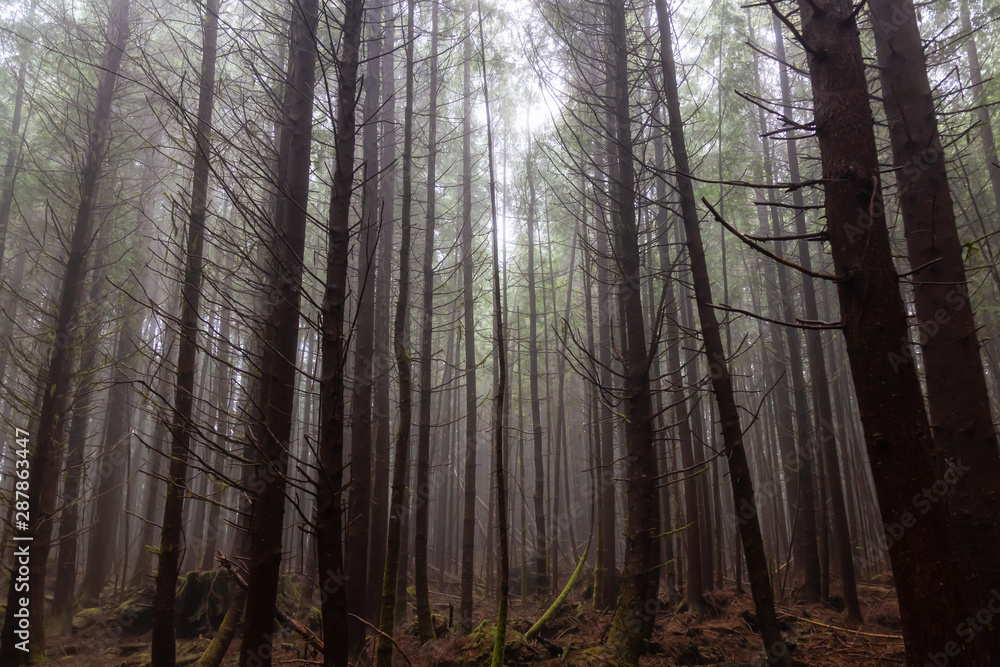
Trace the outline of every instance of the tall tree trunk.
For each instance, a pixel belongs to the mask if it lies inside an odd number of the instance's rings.
[[[657,594],[659,583],[659,519],[655,438],[649,372],[649,354],[655,354],[655,341],[648,351],[641,295],[641,275],[635,202],[636,196],[630,109],[625,1],[618,0],[608,4],[607,13],[613,58],[608,64],[608,76],[614,83],[613,128],[608,128],[616,138],[617,151],[611,158],[617,178],[612,180],[613,255],[622,283],[617,296],[623,315],[625,369],[623,405],[625,415],[625,465],[627,479],[627,509],[622,587],[606,645],[610,652],[634,665],[646,649],[658,609]]]
[[[239,659],[240,667],[270,667],[272,636],[281,552],[280,539],[285,507],[285,479],[294,394],[305,233],[311,159],[312,118],[316,52],[315,38],[319,8],[314,0],[303,0],[292,6],[288,71],[286,75],[277,170],[278,197],[273,219],[273,262],[269,262],[271,274],[268,278],[267,311],[261,347],[259,390],[255,391],[258,418],[251,425],[248,444],[256,461],[253,473],[260,489],[253,500],[248,539],[250,556],[245,624]],[[343,575],[338,569],[328,570],[321,561],[322,580]],[[339,587],[333,586],[329,598],[336,598]]]
[[[204,260],[203,256],[209,177],[218,29],[218,0],[206,0],[203,30],[203,44],[190,209],[188,217],[185,269],[181,288],[180,341],[171,430],[170,458],[167,476],[167,490],[161,529],[158,566],[153,604],[153,630],[151,644],[151,659],[154,667],[172,667],[175,663],[174,612],[183,520],[183,503],[187,488],[187,464],[193,428],[192,417],[199,325],[199,308]]]
[[[802,599],[808,602],[818,601],[821,593],[821,573],[817,533],[818,529],[815,509],[817,493],[813,472],[817,452],[814,445],[812,428],[809,424],[805,377],[802,365],[800,338],[797,329],[790,329],[788,333],[792,384],[795,402],[798,449],[797,457],[786,462],[799,476],[799,492],[796,498],[796,512],[793,516],[793,552],[796,561],[795,569],[803,574]],[[783,114],[790,119],[794,118],[789,78],[781,22],[777,16],[773,16],[772,27],[778,64]],[[789,322],[793,321],[793,307],[787,268],[780,264],[777,268],[784,320]],[[796,137],[792,134],[785,138],[787,150],[790,183],[800,183],[798,151]],[[792,191],[796,235],[805,233],[805,201],[800,187]],[[779,211],[772,206],[771,217],[771,231],[774,236],[781,236]],[[808,248],[799,245],[800,261],[810,262]],[[803,291],[809,283],[809,277],[803,275]],[[769,198],[774,196],[774,189],[769,189]]]
[[[322,306],[322,355],[319,452],[317,545],[320,571],[337,573],[345,566],[342,542],[341,489],[344,430],[344,395],[347,343],[344,333],[350,234],[350,213],[355,163],[356,112],[359,56],[364,10],[363,0],[348,0],[345,6],[337,82],[336,158],[329,210],[326,284]],[[324,665],[340,667],[348,660],[348,648],[358,646],[351,638],[348,613],[354,576],[361,576],[357,584],[363,586],[364,566],[353,564],[362,555],[354,551],[348,562],[346,591],[342,588],[322,600],[322,621],[324,641],[328,648],[324,656]],[[370,457],[370,441],[352,444],[364,450],[363,457]],[[370,460],[361,463],[366,475],[370,473]],[[363,482],[365,495],[370,482],[367,477]],[[349,524],[348,531],[358,530]],[[370,439],[370,423],[366,430]]]
[[[937,481],[931,455],[933,443],[915,368],[911,364],[896,365],[893,361],[908,340],[905,312],[893,263],[884,213],[872,117],[858,31],[854,19],[855,9],[849,0],[802,0],[799,4],[813,88],[814,114],[822,160],[827,228],[836,273],[842,323],[882,517],[888,534],[908,663],[920,664],[950,641],[963,614],[957,566],[947,541],[947,510],[943,505],[931,504],[923,515],[915,519],[913,499]],[[892,532],[900,520],[910,524],[901,536]],[[954,664],[970,664],[967,655],[958,655]]]
[[[719,327],[712,304],[711,285],[701,237],[681,116],[675,66],[670,34],[671,28],[665,0],[655,0],[660,37],[660,55],[664,92],[668,112],[671,146],[677,171],[682,214],[699,316],[711,381],[718,406],[726,457],[728,461],[734,502],[739,518],[740,533],[761,635],[770,662],[781,665],[791,665],[791,659],[778,627],[767,561],[754,498],[754,490],[743,442],[743,434]]]
[[[529,196],[527,215],[528,257],[528,297],[529,305],[528,324],[529,384],[534,466],[534,488],[535,576],[535,591],[541,600],[548,596],[546,552],[545,482],[538,377],[538,362],[537,321],[540,316],[536,307],[535,270],[535,214],[536,198],[532,169],[531,138],[529,134],[526,167]],[[522,577],[526,577],[527,573],[522,572]]]
[[[45,661],[45,585],[58,480],[60,452],[59,442],[62,436],[71,371],[70,344],[91,242],[92,212],[107,147],[113,97],[121,62],[127,44],[130,0],[117,0],[111,8],[106,45],[99,70],[94,112],[91,118],[91,131],[81,173],[79,197],[68,254],[56,304],[53,344],[47,361],[40,374],[44,381],[37,433],[34,437],[34,449],[30,469],[27,528],[18,530],[18,537],[32,538],[29,560],[29,621],[31,629],[29,648],[32,661]],[[22,654],[15,646],[18,604],[8,604],[0,637],[0,666],[16,666]],[[8,598],[11,602],[20,597],[15,595],[16,577],[10,577]]]
[[[11,339],[14,325],[18,320],[18,313],[20,309],[20,300],[17,296],[23,286],[26,272],[26,262],[28,254],[28,237],[24,237],[20,244],[9,281],[10,289],[6,295],[2,306],[5,316],[0,333],[0,341],[4,341],[0,348],[0,384],[6,379],[8,363],[12,346]],[[0,545],[0,554],[4,553],[5,545]],[[11,406],[11,402],[8,398],[7,404],[8,410]],[[5,562],[1,557],[0,562]]]
[[[80,349],[80,358],[76,374],[79,379],[71,408],[71,417],[67,443],[66,472],[63,486],[62,505],[59,521],[57,566],[49,628],[55,636],[70,634],[75,603],[78,561],[81,483],[83,479],[85,450],[92,404],[99,349],[99,333],[104,321],[98,317],[79,338],[77,344]],[[102,268],[94,268],[88,298],[89,304],[100,304],[105,295],[107,275]],[[95,243],[94,267],[103,267],[108,245],[99,233]]]
[[[503,426],[504,406],[507,390],[507,366],[504,330],[504,312],[506,304],[501,298],[501,288],[499,262],[499,233],[497,216],[495,166],[485,41],[481,0],[477,0],[479,18],[480,58],[486,119],[491,221],[492,264],[493,330],[496,377],[494,387],[493,425],[494,429],[494,466],[498,511],[499,591],[496,633],[490,667],[502,667],[504,663],[509,592],[509,553],[507,511],[506,474],[504,463],[504,430]]]
[[[374,450],[374,465],[368,582],[369,614],[374,623],[378,623],[381,606],[383,578],[385,574],[386,548],[389,515],[390,453],[391,432],[390,375],[392,360],[392,345],[388,323],[390,316],[392,260],[394,232],[396,167],[395,31],[396,15],[395,5],[381,6],[384,25],[381,65],[383,101],[380,122],[382,130],[380,214],[381,234],[379,249],[380,256],[375,286],[376,322],[383,323],[375,329],[375,351],[374,406],[375,423]]]
[[[223,453],[227,451],[230,434],[229,416],[233,381],[233,374],[231,362],[232,347],[230,339],[231,331],[231,310],[225,303],[220,309],[219,342],[216,371],[212,425],[215,430],[213,460],[216,471],[220,472],[225,460]],[[200,563],[200,570],[207,571],[213,569],[215,557],[218,548],[219,524],[226,486],[223,476],[219,476],[212,482],[213,488],[211,495],[214,502],[210,506],[206,523],[207,538],[205,542]],[[232,289],[230,277],[234,265],[230,264],[225,270],[224,290],[228,292]]]
[[[667,303],[674,304],[675,314],[668,318],[667,335],[672,344],[668,349],[668,362],[672,387],[672,400],[675,406],[675,420],[677,424],[681,464],[684,478],[684,502],[686,526],[684,531],[687,565],[685,594],[689,608],[695,614],[703,613],[706,607],[702,571],[702,541],[701,534],[702,524],[699,514],[698,484],[700,474],[695,462],[692,422],[701,418],[697,413],[698,403],[687,396],[683,377],[681,373],[682,365],[680,354],[681,339],[678,324],[677,300],[672,283],[677,278],[667,275]]]
[[[376,254],[379,231],[378,133],[377,116],[380,100],[380,41],[377,34],[379,8],[367,10],[375,15],[370,24],[366,55],[367,69],[363,84],[364,100],[362,127],[364,185],[363,189],[358,264],[358,302],[355,320],[354,380],[351,404],[351,444],[348,518],[346,533],[345,553],[355,555],[347,560],[347,588],[348,612],[369,621],[366,592],[368,559],[358,555],[368,552],[370,536],[372,455],[372,384],[376,369],[374,363]],[[363,622],[352,618],[349,632],[351,657],[356,658],[362,647],[367,627]]]
[[[376,651],[376,667],[392,667],[393,644],[392,639],[396,622],[398,576],[404,537],[404,523],[407,518],[405,504],[412,415],[412,397],[408,311],[410,306],[410,260],[412,193],[412,149],[414,89],[414,28],[415,0],[407,0],[407,17],[405,83],[404,136],[402,161],[401,241],[399,255],[399,282],[393,333],[393,341],[399,381],[399,415],[388,522],[385,572],[382,584],[382,599],[379,617],[379,634]]]
[[[166,446],[168,435],[168,424],[165,416],[156,414],[150,445],[147,449],[147,465],[151,467],[146,472],[146,495],[143,504],[143,527],[139,537],[140,551],[130,583],[134,586],[142,586],[156,563],[157,557],[153,550],[146,548],[154,545],[155,530],[158,526],[156,519],[159,515],[159,505],[162,492],[161,480],[165,458],[162,453]],[[160,367],[157,374],[154,395],[162,397],[165,402],[171,403],[171,389],[173,384],[169,380],[169,369],[177,335],[176,330],[169,328],[159,358]],[[168,306],[168,312],[177,310]]]
[[[427,544],[429,528],[429,489],[430,452],[433,312],[435,207],[437,182],[436,167],[437,150],[438,38],[438,0],[432,0],[431,52],[429,61],[430,95],[428,139],[427,192],[423,263],[423,289],[420,351],[419,356],[421,364],[416,472],[414,551],[416,606],[419,639],[422,643],[434,639],[435,633],[430,611],[427,568]]]
[[[1000,582],[1000,460],[963,258],[963,248],[956,221],[922,42],[912,0],[890,3],[883,0],[870,1],[885,109],[912,278],[917,321],[917,342],[921,347],[938,475],[948,474],[949,462],[969,468],[950,490],[948,507],[956,541],[954,546],[962,567],[970,612],[983,608]],[[981,656],[1000,656],[1000,627],[979,634],[976,641]],[[896,364],[910,361],[897,358]]]
[[[473,255],[472,207],[471,114],[471,70],[473,54],[470,14],[472,10],[467,8],[463,20],[464,43],[463,56],[463,109],[462,164],[463,174],[461,239],[462,243],[462,264],[465,347],[466,408],[465,431],[465,459],[461,567],[460,613],[460,632],[470,632],[472,628],[473,590],[476,508],[477,434],[477,411],[478,401],[476,375],[474,276],[475,270]]]
[[[683,530],[684,545],[687,551],[687,574],[685,594],[689,610],[696,615],[702,614],[706,607],[702,584],[700,523],[698,519],[697,478],[694,468],[693,439],[691,425],[691,409],[684,382],[680,352],[682,340],[679,326],[681,310],[675,290],[676,272],[669,250],[668,235],[668,209],[662,205],[657,212],[656,226],[660,239],[658,246],[661,279],[664,283],[664,312],[667,353],[668,380],[670,387],[670,398],[680,454],[683,479],[686,525]],[[666,202],[666,181],[660,176],[656,176],[657,200]],[[662,159],[657,161],[658,166],[662,165]]]
[[[600,400],[600,459],[598,463],[602,502],[598,510],[598,549],[596,570],[595,605],[598,609],[607,610],[613,609],[618,593],[616,561],[616,504],[613,478],[614,450],[614,426],[611,409],[607,400]],[[607,263],[608,245],[606,232],[598,227],[596,231],[598,312],[598,337],[599,375],[602,392],[612,391],[613,375],[611,367],[612,333],[611,310],[612,303],[608,287],[610,279]]]

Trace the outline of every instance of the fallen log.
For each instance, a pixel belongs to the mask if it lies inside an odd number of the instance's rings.
[[[545,624],[554,617],[559,608],[566,599],[570,591],[575,584],[581,573],[587,557],[591,543],[591,539],[589,536],[586,548],[573,573],[560,593],[543,615],[534,623],[524,635],[526,641],[537,637],[540,631]],[[549,645],[542,642],[551,653],[553,648]],[[561,652],[556,655],[562,655]]]

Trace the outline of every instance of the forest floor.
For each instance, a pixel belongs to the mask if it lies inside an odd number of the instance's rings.
[[[792,603],[778,605],[785,638],[795,645],[793,656],[800,664],[816,667],[837,667],[847,665],[897,665],[905,662],[895,592],[891,585],[863,584],[859,590],[865,622],[860,628],[846,629],[841,612],[827,605]],[[643,658],[640,665],[762,665],[761,641],[754,630],[753,603],[749,591],[739,595],[728,589],[708,593],[709,610],[700,620],[683,611],[674,613],[678,600],[672,600],[667,612],[659,614],[649,655]],[[522,609],[516,597],[512,600],[506,664],[545,667],[603,664],[581,653],[599,643],[610,621],[612,614],[596,612],[591,604],[572,595],[542,632],[549,648],[563,652],[558,657],[536,640],[526,644],[520,636],[545,609],[531,602]],[[128,636],[114,631],[114,613],[109,606],[71,637],[49,638],[49,655],[55,665],[79,665],[83,667],[138,667],[148,664],[150,633]],[[395,665],[419,667],[448,667],[488,665],[493,639],[494,604],[483,604],[475,610],[476,622],[486,619],[471,635],[459,636],[443,631],[438,639],[423,646],[411,632],[400,632],[397,641],[406,658],[396,651]],[[287,632],[275,650],[274,665],[322,664],[306,650],[300,636]],[[209,643],[211,632],[197,638],[178,640],[178,665],[193,664]],[[440,626],[447,626],[448,604],[458,602],[445,593],[435,599]],[[237,663],[238,635],[224,663],[227,667]]]

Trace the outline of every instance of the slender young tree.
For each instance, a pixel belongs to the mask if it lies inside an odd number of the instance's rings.
[[[461,240],[462,244],[463,322],[465,337],[465,379],[466,383],[465,462],[462,532],[460,606],[459,615],[461,632],[471,632],[472,624],[476,515],[476,490],[478,418],[477,411],[478,401],[476,375],[474,272],[472,216],[472,159],[471,155],[472,123],[472,92],[471,73],[473,50],[470,22],[471,9],[467,8],[463,20],[464,43],[463,52],[463,86],[462,163],[463,176]]]
[[[9,227],[10,215],[14,197],[14,190],[26,127],[22,128],[22,116],[27,70],[30,59],[30,42],[23,38],[18,40],[17,71],[15,82],[16,88],[11,119],[10,135],[8,134],[6,159],[4,165],[2,187],[0,191],[0,264],[3,264]],[[34,19],[37,0],[33,0],[28,11],[26,25],[31,25]]]
[[[507,516],[508,512],[504,446],[504,407],[507,390],[507,372],[506,345],[504,333],[504,302],[501,296],[501,285],[499,261],[499,232],[497,212],[495,167],[486,47],[483,24],[484,17],[481,0],[477,0],[481,71],[486,120],[491,222],[494,365],[496,372],[493,401],[494,457],[494,472],[496,488],[498,513],[499,591],[496,632],[491,660],[491,667],[503,667],[505,655],[510,578],[510,566]]]
[[[122,308],[133,311],[125,313],[117,337],[111,386],[108,392],[107,416],[105,422],[104,441],[100,458],[95,462],[98,475],[94,513],[94,522],[89,539],[85,570],[80,593],[80,600],[87,607],[99,606],[101,594],[111,575],[115,557],[113,551],[124,507],[125,485],[128,472],[128,454],[131,444],[132,414],[132,385],[126,371],[136,356],[142,316],[127,299]]]
[[[986,162],[997,212],[1000,211],[1000,167],[989,107],[985,104],[984,91],[984,83],[980,58],[976,40],[976,33],[973,29],[969,7],[969,0],[960,0],[959,7],[962,32],[966,35],[965,47],[969,63],[969,80],[976,104],[976,112],[979,125],[979,137]]]
[[[58,551],[50,628],[55,635],[71,634],[74,607],[76,602],[78,537],[80,518],[80,499],[83,485],[85,449],[94,396],[96,392],[95,383],[99,349],[98,335],[104,319],[99,317],[79,336],[76,343],[81,352],[76,373],[78,380],[71,408],[70,426],[67,436],[67,450],[62,497],[63,508],[60,514],[58,538]],[[105,271],[98,267],[105,267],[105,255],[108,245],[100,229],[95,239],[94,268],[87,298],[90,304],[99,304],[105,297],[107,278]]]
[[[805,378],[798,332],[794,329],[789,331],[789,348],[796,416],[796,431],[799,439],[797,457],[791,461],[799,477],[799,492],[796,498],[796,510],[792,535],[796,569],[804,575],[802,598],[808,602],[819,601],[821,589],[820,561],[817,539],[817,516],[815,509],[818,494],[813,473],[816,449],[811,438],[812,428],[809,422]],[[772,26],[779,73],[779,80],[783,114],[789,119],[795,118],[781,22],[777,15],[773,15]],[[783,315],[786,321],[793,321],[791,282],[783,265],[778,265],[779,290],[783,296]],[[800,183],[798,145],[794,133],[785,138],[787,151],[789,178],[792,183]],[[792,201],[796,234],[805,234],[805,202],[801,187],[792,191]],[[812,265],[807,243],[799,245],[799,263],[804,267]],[[771,226],[773,235],[780,236],[777,208],[772,208]],[[807,276],[803,276],[803,291],[811,289],[811,282]]]
[[[528,324],[529,385],[534,467],[534,478],[535,590],[541,600],[548,596],[548,586],[546,556],[546,537],[545,484],[543,448],[543,432],[540,411],[538,352],[538,321],[540,317],[537,306],[535,263],[536,225],[536,196],[530,130],[530,124],[526,160],[526,167],[529,197],[527,215],[528,259],[527,273],[528,301],[529,305]]]
[[[385,574],[386,540],[389,519],[391,418],[390,397],[390,368],[392,356],[391,328],[386,324],[390,320],[392,259],[395,225],[396,144],[395,49],[396,10],[394,4],[382,4],[382,15],[384,25],[381,64],[383,102],[381,108],[380,123],[382,135],[379,210],[381,230],[379,246],[379,263],[376,280],[376,322],[383,323],[375,329],[374,403],[375,427],[373,460],[374,466],[370,543],[371,557],[368,569],[368,591],[371,619],[378,624],[382,597],[382,580]]]

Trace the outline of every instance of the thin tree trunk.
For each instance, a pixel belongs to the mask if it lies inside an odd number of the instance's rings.
[[[419,639],[423,643],[435,638],[429,600],[427,564],[427,546],[429,527],[429,492],[431,405],[434,268],[434,235],[436,216],[435,208],[437,181],[436,166],[437,150],[438,76],[438,23],[439,1],[432,0],[431,50],[429,59],[430,97],[428,139],[427,192],[423,263],[423,284],[420,351],[419,356],[421,362],[416,476],[414,551],[416,606]]]
[[[94,383],[94,375],[98,361],[99,345],[98,335],[104,320],[99,319],[91,323],[77,343],[81,351],[79,365],[76,374],[79,379],[71,410],[72,414],[67,443],[66,474],[63,487],[62,506],[59,522],[57,567],[49,629],[57,636],[71,633],[75,601],[78,564],[81,482],[83,478],[84,460]],[[91,304],[99,304],[104,299],[107,278],[105,270],[94,269],[87,301]],[[107,244],[100,233],[97,240],[94,261],[95,267],[103,267]]]
[[[676,73],[670,35],[670,20],[664,0],[655,0],[660,36],[660,54],[664,91],[668,112],[671,146],[677,171],[682,213],[698,311],[712,385],[719,411],[726,456],[729,464],[734,504],[739,517],[740,532],[761,635],[769,660],[780,665],[791,665],[791,659],[778,627],[768,567],[754,497],[753,485],[743,443],[742,429],[733,392],[732,382],[712,301],[710,280],[701,237],[680,110]]]
[[[375,359],[378,365],[375,370],[374,389],[375,432],[374,439],[374,467],[370,543],[370,561],[368,569],[368,591],[370,616],[377,624],[381,608],[382,589],[386,560],[386,539],[389,518],[390,450],[391,437],[390,374],[393,352],[388,323],[390,316],[392,257],[394,232],[396,130],[395,69],[395,5],[382,6],[382,17],[385,22],[382,50],[381,67],[383,102],[380,121],[382,132],[380,215],[381,235],[379,250],[380,257],[376,280],[376,322],[383,323],[375,329]]]
[[[108,394],[107,419],[101,457],[96,462],[98,475],[93,525],[89,539],[85,572],[80,593],[80,600],[87,607],[98,606],[101,593],[110,576],[114,559],[113,550],[123,508],[124,486],[128,472],[127,457],[131,442],[131,396],[133,389],[125,370],[137,351],[136,340],[140,333],[142,313],[134,312],[127,315],[118,335],[115,356],[115,368]]]
[[[364,12],[364,0],[349,0],[345,5],[337,81],[336,159],[329,209],[326,282],[322,306],[322,313],[320,413],[317,544],[320,571],[338,573],[344,566],[345,555],[342,543],[341,487],[344,440],[344,394],[347,348],[344,332],[347,293],[350,232],[350,213],[355,163],[355,133],[359,55]],[[350,648],[359,647],[360,643],[351,637],[352,628],[356,627],[347,615],[353,598],[352,579],[363,589],[365,572],[364,564],[356,564],[362,553],[351,552],[352,558],[347,559],[347,584],[322,600],[322,625],[325,645],[324,666],[339,667],[347,663]],[[370,441],[352,444],[360,449],[365,478],[359,481],[367,503],[370,468]],[[357,535],[357,543],[367,545],[366,536]],[[348,531],[362,530],[348,524]],[[370,423],[365,429],[370,440]]]
[[[460,591],[459,631],[465,633],[472,631],[472,621],[476,502],[477,442],[477,411],[478,401],[476,375],[474,276],[472,213],[471,116],[471,70],[473,55],[470,15],[472,10],[467,7],[463,21],[464,42],[463,59],[463,109],[462,164],[463,174],[461,239],[462,243],[463,298],[465,342],[466,415],[465,424],[465,458]]]
[[[412,415],[412,396],[408,314],[410,305],[410,252],[411,238],[413,111],[414,95],[414,14],[415,0],[407,0],[407,18],[405,82],[404,139],[402,161],[401,241],[400,245],[398,298],[395,311],[393,339],[399,382],[399,425],[397,430],[387,537],[386,563],[382,587],[382,599],[379,617],[379,634],[376,651],[376,667],[392,667],[393,644],[392,639],[397,619],[397,587],[406,518],[407,473]]]
[[[607,400],[601,400],[600,419],[600,451],[599,472],[602,502],[599,506],[598,519],[598,550],[596,571],[595,606],[599,609],[608,610],[613,608],[618,594],[616,559],[616,513],[615,490],[613,480],[614,444],[614,427],[611,410]],[[611,298],[608,287],[610,278],[607,266],[608,246],[606,234],[602,229],[596,228],[598,313],[598,347],[600,384],[603,392],[612,391],[611,351],[612,347]]]
[[[787,462],[797,473],[799,478],[799,493],[796,499],[796,512],[793,516],[793,547],[796,560],[796,569],[804,574],[802,597],[806,602],[814,602],[820,599],[822,577],[819,557],[818,530],[815,510],[817,493],[813,472],[813,466],[817,452],[813,439],[814,435],[809,423],[804,371],[802,367],[800,339],[797,329],[790,329],[788,333],[793,392],[795,396],[795,405],[798,442],[798,458]],[[774,15],[772,25],[776,48],[783,112],[789,120],[794,117],[781,21]],[[786,268],[779,264],[777,271],[785,321],[794,321],[790,282]],[[790,182],[800,183],[798,150],[794,134],[786,137]],[[792,191],[796,234],[805,233],[804,200],[800,187]],[[781,236],[779,212],[775,206],[771,209],[771,231],[774,236]],[[803,275],[803,291],[810,278]],[[809,262],[807,246],[804,259]],[[800,261],[804,260],[800,246]]]
[[[215,431],[213,459],[213,464],[217,472],[224,464],[223,452],[226,452],[230,434],[229,419],[233,373],[231,369],[231,310],[226,304],[220,308],[219,346],[217,353],[217,376],[215,380],[215,387],[212,425]],[[216,554],[218,547],[219,521],[226,488],[226,484],[221,476],[212,482],[213,489],[211,496],[214,502],[210,506],[206,523],[207,538],[205,542],[199,569],[206,571],[213,569]],[[227,293],[231,288],[230,278],[233,267],[231,263],[226,269],[227,273],[223,285]]]
[[[498,518],[499,578],[499,594],[496,633],[490,667],[503,667],[506,639],[509,590],[509,565],[506,482],[504,464],[504,434],[503,421],[507,379],[506,346],[504,332],[504,316],[505,304],[501,299],[501,290],[499,260],[499,236],[497,216],[495,167],[485,42],[481,1],[477,0],[479,19],[480,54],[486,119],[490,198],[492,249],[493,325],[496,378],[494,388],[494,408],[493,415],[494,437],[494,470],[497,493]]]
[[[540,599],[548,597],[548,587],[546,553],[545,484],[539,390],[538,383],[538,362],[537,321],[540,316],[537,311],[535,283],[535,210],[536,200],[534,182],[532,174],[531,139],[529,135],[528,154],[526,158],[526,167],[529,196],[527,215],[528,254],[528,300],[529,304],[528,325],[529,384],[534,467],[534,492],[535,576],[536,584],[534,588]],[[522,571],[522,577],[526,577],[528,573]]]
[[[204,261],[203,254],[209,177],[218,26],[218,0],[207,0],[204,17],[202,57],[190,208],[187,229],[187,243],[180,309],[180,341],[171,430],[170,458],[167,476],[167,489],[160,540],[158,565],[153,603],[153,629],[151,643],[151,659],[154,667],[173,667],[175,660],[174,612],[183,520],[183,505],[187,487],[187,464],[193,429],[192,416],[199,327],[199,309]]]
[[[30,59],[29,54],[30,42],[26,39],[19,39],[19,44],[16,86],[6,158],[3,173],[3,185],[0,194],[0,265],[5,265],[4,261],[11,209],[14,198],[14,188],[19,169],[19,162],[24,138],[27,128],[27,122],[22,129],[21,122],[27,67]],[[32,0],[25,24],[30,27],[34,22],[35,16],[36,0]],[[4,378],[0,373],[0,382]]]
[[[968,0],[959,0],[961,29],[966,36],[965,46],[969,64],[969,80],[974,102],[976,106],[980,134],[979,137],[986,162],[996,207],[995,212],[1000,212],[1000,167],[990,113],[991,112],[984,94],[984,84],[977,45],[971,21]]]

